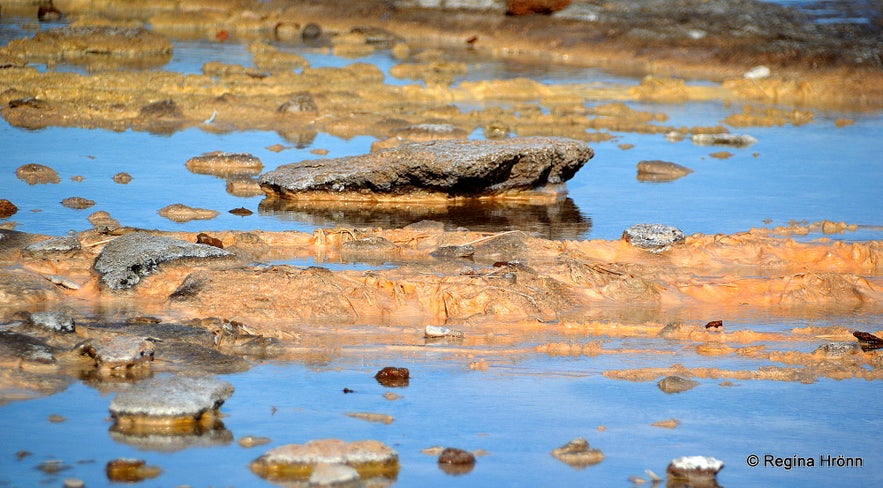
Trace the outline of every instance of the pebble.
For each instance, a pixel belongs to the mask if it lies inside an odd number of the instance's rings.
[[[657,385],[659,389],[668,394],[685,392],[699,385],[699,382],[683,378],[679,376],[668,376],[659,381]]]
[[[671,245],[684,241],[685,237],[684,233],[679,229],[672,226],[660,224],[635,224],[626,229],[622,235],[622,239],[636,247],[648,250],[652,252],[663,252],[669,249]]]
[[[245,448],[249,448],[267,444],[271,442],[271,439],[267,437],[253,436],[248,435],[239,438],[237,442],[241,447]]]
[[[753,80],[769,78],[771,75],[771,71],[769,67],[761,65],[750,68],[743,76],[744,78]]]

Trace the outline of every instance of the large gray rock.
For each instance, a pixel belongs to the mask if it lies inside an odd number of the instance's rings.
[[[501,196],[526,191],[557,192],[594,154],[584,142],[560,137],[527,137],[495,141],[449,140],[409,144],[365,155],[307,161],[285,165],[262,175],[258,182],[268,195],[294,199],[320,199],[363,200],[394,198]]]
[[[175,376],[176,377],[154,378],[140,382],[131,389],[118,394],[110,404],[111,415],[115,418],[126,416],[141,416],[157,418],[180,418],[184,417],[197,418],[206,412],[215,411],[232,395],[234,388],[230,383],[210,377],[199,377],[195,378]]]
[[[100,282],[110,289],[121,290],[133,287],[145,277],[155,272],[161,263],[182,259],[232,257],[232,253],[209,245],[197,244],[161,236],[157,236],[144,232],[135,232],[117,238],[107,244],[96,260],[94,267],[97,272],[101,274]]]

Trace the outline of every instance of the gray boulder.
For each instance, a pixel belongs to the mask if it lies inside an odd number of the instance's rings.
[[[285,165],[262,175],[258,182],[267,195],[293,199],[311,199],[369,200],[375,198],[435,196],[456,197],[500,196],[508,192],[556,190],[579,170],[594,154],[584,142],[560,137],[529,137],[490,141],[466,140],[439,140],[409,144],[365,155],[307,161]]]
[[[160,419],[186,417],[197,418],[207,412],[216,411],[232,395],[234,388],[227,382],[209,377],[200,377],[194,378],[177,376],[165,378],[154,378],[140,382],[131,389],[118,394],[110,404],[111,415],[117,419],[124,416],[142,416]]]
[[[117,238],[107,244],[95,261],[94,268],[101,275],[100,280],[101,284],[113,290],[123,290],[133,287],[145,277],[156,272],[161,263],[182,259],[233,257],[231,252],[209,245],[197,244],[161,236],[157,236],[144,232],[135,232]]]
[[[685,234],[679,229],[671,226],[660,224],[635,224],[626,229],[623,233],[622,239],[634,246],[654,252],[662,252],[669,249],[671,245],[676,244],[685,240]]]

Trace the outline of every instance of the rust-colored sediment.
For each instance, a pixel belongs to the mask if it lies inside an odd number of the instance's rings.
[[[759,314],[789,321],[809,317],[883,313],[883,282],[880,241],[847,243],[823,238],[807,242],[768,236],[765,229],[730,235],[693,235],[664,253],[649,253],[620,240],[552,241],[517,232],[486,234],[465,231],[318,229],[312,235],[298,232],[218,232],[211,235],[243,257],[243,265],[166,264],[127,293],[100,288],[90,265],[108,238],[91,231],[79,234],[85,249],[69,259],[9,258],[3,263],[19,277],[57,275],[80,283],[79,290],[59,288],[2,312],[71,305],[81,310],[133,310],[174,320],[217,316],[246,323],[252,333],[301,341],[292,351],[313,345],[326,351],[341,347],[406,349],[423,345],[423,324],[445,324],[464,332],[464,338],[435,346],[471,364],[484,357],[539,353],[555,355],[645,354],[661,358],[671,354],[673,363],[682,353],[738,362],[785,363],[780,367],[753,370],[693,369],[690,375],[709,378],[806,380],[818,376],[880,378],[880,358],[873,351],[834,359],[810,353],[817,346],[830,341],[856,341],[843,326],[758,332],[742,324]],[[255,266],[248,262],[312,258],[318,263],[338,261],[354,248],[346,244],[369,237],[384,244],[374,250],[356,247],[361,262],[396,262],[394,269],[332,271],[319,267]],[[429,254],[440,247],[467,244],[475,248],[473,259],[436,259]],[[676,371],[657,368],[648,370],[606,372],[610,377],[640,379]],[[654,347],[609,343],[609,341],[650,340]],[[164,233],[195,243],[196,233]],[[721,319],[723,327],[705,328],[704,323]],[[795,344],[798,350],[782,350],[781,344]],[[664,345],[672,341],[681,345],[675,349]]]

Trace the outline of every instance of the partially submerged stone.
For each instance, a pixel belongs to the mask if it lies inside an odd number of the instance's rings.
[[[161,468],[154,466],[148,466],[144,460],[127,458],[118,458],[108,462],[105,468],[105,472],[108,479],[113,482],[128,483],[134,483],[157,477],[162,473]]]
[[[73,209],[80,210],[89,208],[95,205],[97,203],[93,200],[80,197],[68,197],[61,201],[62,206]]]
[[[404,387],[409,385],[410,372],[407,368],[393,367],[384,367],[374,375],[377,382],[384,386],[391,387]]]
[[[262,175],[259,180],[261,187],[270,196],[288,199],[376,201],[381,200],[444,200],[456,198],[524,198],[557,196],[563,186],[594,154],[584,142],[558,137],[531,137],[491,141],[464,140],[436,141],[410,144],[361,156],[309,161],[285,165]]]
[[[599,449],[590,447],[588,441],[581,436],[570,441],[564,445],[551,451],[551,455],[557,459],[573,467],[582,468],[600,463],[604,458],[603,452]]]
[[[260,159],[248,153],[232,153],[217,151],[190,158],[185,164],[186,168],[193,173],[202,174],[206,174],[224,177],[234,175],[258,175],[263,168],[263,165]]]
[[[0,199],[0,219],[5,219],[17,213],[18,208],[15,204],[10,201],[6,199]]]
[[[101,275],[100,280],[101,284],[113,290],[121,290],[133,287],[145,277],[156,272],[160,264],[176,260],[193,258],[200,259],[234,256],[230,252],[211,246],[191,243],[162,236],[156,236],[143,232],[135,232],[117,238],[107,244],[96,259],[94,268]]]
[[[699,382],[678,376],[667,376],[658,382],[659,389],[666,393],[680,393],[691,389],[699,385]]]
[[[662,252],[668,250],[671,245],[684,241],[685,235],[681,230],[671,226],[660,224],[635,224],[628,228],[623,232],[622,239],[636,247],[648,250],[652,252]]]
[[[233,393],[234,389],[230,383],[210,377],[186,377],[177,376],[149,379],[136,384],[133,388],[117,395],[110,404],[110,412],[119,427],[143,428],[148,431],[152,429],[165,432],[170,428],[180,427],[185,432],[192,430],[195,426],[215,423],[217,416],[217,410]]]
[[[312,440],[305,444],[291,444],[280,446],[270,450],[250,463],[250,468],[259,476],[273,480],[298,479],[309,479],[319,464],[344,464],[356,470],[361,478],[381,477],[386,478],[396,478],[399,468],[397,452],[380,441],[368,440],[349,442],[337,439]]]
[[[433,339],[438,338],[448,337],[455,338],[462,338],[464,334],[461,330],[456,330],[443,326],[439,326],[427,325],[424,329],[424,337]]]
[[[637,165],[637,180],[645,182],[664,182],[673,181],[694,172],[690,169],[676,163],[658,160],[651,160],[649,161],[640,161]]]
[[[472,471],[476,463],[476,458],[474,454],[465,450],[453,447],[447,447],[441,451],[437,460],[439,468],[448,475],[461,475],[466,474]]]
[[[718,472],[724,467],[724,463],[716,458],[703,456],[686,456],[672,460],[667,469],[667,475],[672,479],[689,481],[692,486],[717,486],[715,479]]]
[[[187,222],[193,220],[209,220],[215,218],[220,212],[210,209],[197,208],[178,203],[164,207],[158,211],[159,215],[175,222]]]
[[[107,340],[89,340],[81,346],[83,353],[93,358],[100,369],[104,371],[110,371],[118,369],[127,369],[140,366],[149,366],[150,361],[153,361],[155,353],[155,345],[153,341],[142,337],[128,336],[115,336]]]
[[[24,181],[30,185],[41,184],[56,184],[60,182],[60,179],[57,172],[53,169],[47,166],[34,163],[30,163],[21,166],[16,169],[16,177],[19,179]]]

